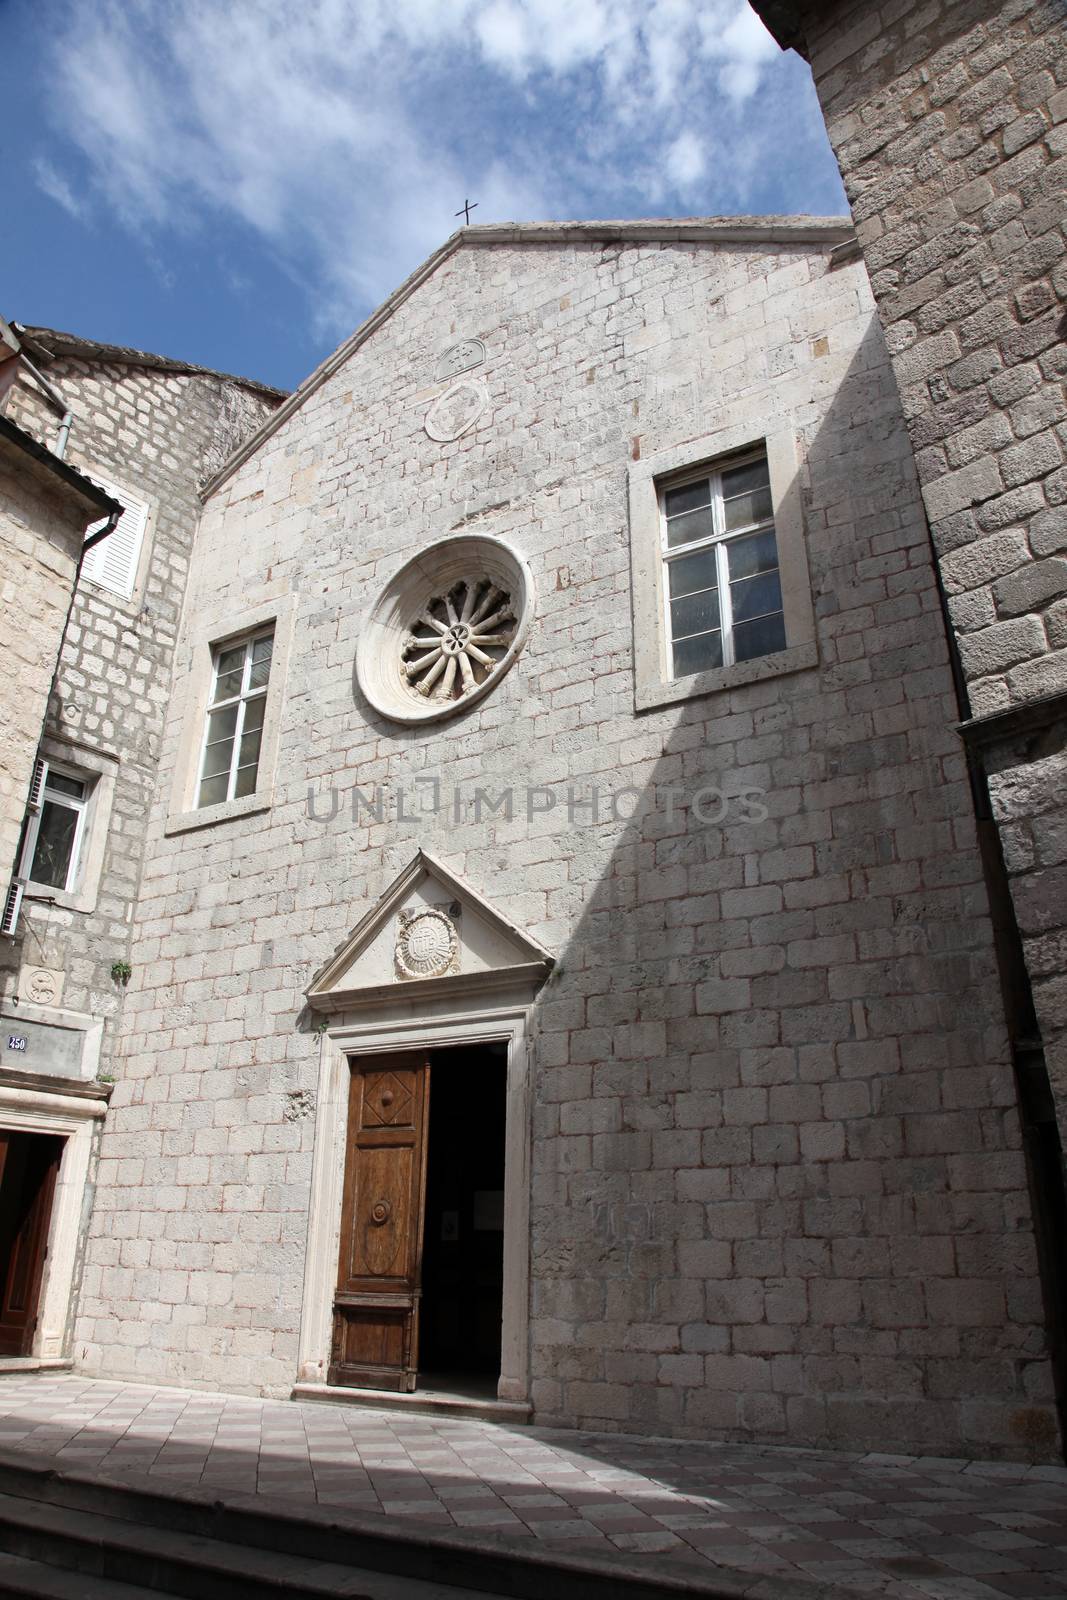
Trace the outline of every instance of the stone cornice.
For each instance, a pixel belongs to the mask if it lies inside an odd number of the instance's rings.
[[[1067,721],[1067,691],[1018,703],[997,712],[974,718],[959,724],[957,729],[967,748],[972,751],[984,750],[1041,732],[1061,721]]]

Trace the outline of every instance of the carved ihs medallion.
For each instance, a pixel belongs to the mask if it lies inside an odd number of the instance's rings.
[[[397,976],[407,979],[438,977],[458,970],[459,941],[456,927],[450,916],[441,907],[423,907],[399,913],[395,955]]]

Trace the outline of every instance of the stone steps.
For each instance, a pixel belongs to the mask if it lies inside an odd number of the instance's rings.
[[[681,1600],[682,1596],[711,1600],[814,1600],[827,1595],[826,1588],[698,1565],[667,1567],[657,1559],[549,1550],[485,1531],[444,1529],[409,1518],[395,1524],[385,1517],[243,1496],[221,1501],[205,1491],[144,1489],[79,1472],[63,1472],[29,1457],[0,1457],[0,1593],[38,1595],[53,1600],[141,1600],[150,1591],[199,1600],[385,1600],[464,1600],[504,1595],[525,1600]]]
[[[0,1551],[0,1596],[31,1596],[38,1600],[159,1600],[159,1592],[123,1582],[96,1578],[79,1571],[72,1571],[43,1562]]]

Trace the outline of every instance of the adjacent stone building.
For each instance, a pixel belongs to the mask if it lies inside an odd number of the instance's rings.
[[[1067,593],[1067,312],[1067,7],[1062,0],[752,0],[780,43],[808,57],[856,223],[912,439],[961,681],[961,730],[973,767],[981,809],[989,802],[997,830],[985,852],[998,923],[1024,1125],[1049,1240],[1048,1292],[1061,1328],[1067,1316],[1062,1144],[1067,1140]],[[1067,1395],[1067,1354],[1059,1337],[1060,1396]]]
[[[8,419],[0,416],[0,627],[4,641],[7,682],[0,756],[0,861],[9,866],[15,857],[32,782],[42,726],[54,677],[88,523],[121,514],[119,505]]]
[[[765,218],[462,229],[242,445],[207,486],[180,623],[136,897],[119,1046],[71,1352],[81,1370],[275,1394],[447,1390],[539,1421],[697,1436],[1052,1459],[1058,1433],[1016,1087],[950,654],[911,443],[865,269],[845,222]]]
[[[70,1356],[72,1300],[91,1197],[93,1139],[106,1103],[130,958],[133,909],[142,869],[146,825],[169,695],[173,652],[199,507],[198,484],[282,398],[276,390],[165,359],[44,330],[6,327],[0,448],[3,452],[3,704],[5,717],[2,858],[5,923],[0,945],[0,1354],[52,1359]]]

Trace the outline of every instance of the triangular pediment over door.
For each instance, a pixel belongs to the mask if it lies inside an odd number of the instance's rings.
[[[554,961],[548,951],[491,902],[421,849],[362,919],[307,990],[307,1002],[317,1013],[334,1014],[392,1000],[417,1004],[490,989],[525,988],[534,993],[549,975]]]

